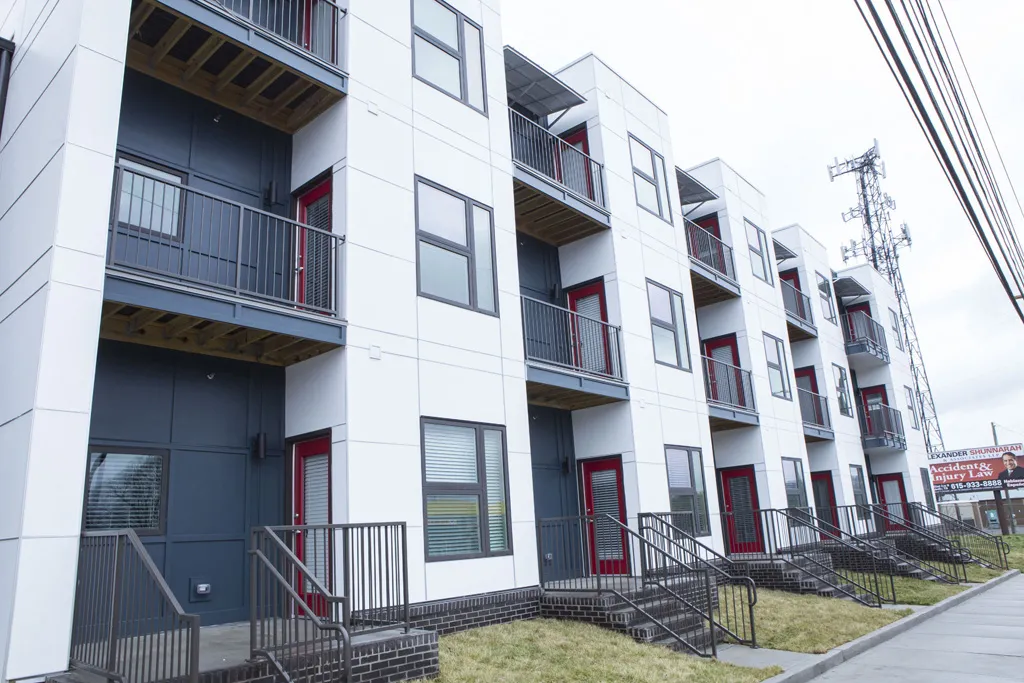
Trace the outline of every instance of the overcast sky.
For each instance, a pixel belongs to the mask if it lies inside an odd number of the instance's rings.
[[[552,71],[592,51],[670,115],[676,165],[687,168],[712,157],[722,157],[767,195],[772,229],[799,222],[828,247],[833,268],[843,267],[838,246],[862,235],[860,222],[842,223],[841,214],[857,202],[852,175],[830,183],[826,167],[833,159],[860,155],[878,138],[888,175],[882,186],[896,201],[893,223],[909,222],[914,246],[900,255],[903,272],[947,450],[991,443],[990,421],[998,422],[1000,442],[1024,441],[1024,365],[1018,352],[1024,342],[1024,327],[1016,316],[950,188],[852,0],[633,0],[627,3],[604,0],[505,0],[502,10],[505,41]],[[1018,28],[1024,24],[1024,3],[1020,0],[945,0],[946,10],[1013,178],[1024,194],[1024,89],[1021,85],[1024,63]]]

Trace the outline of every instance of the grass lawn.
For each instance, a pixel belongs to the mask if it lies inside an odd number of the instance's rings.
[[[968,586],[947,584],[937,581],[929,581],[908,577],[896,576],[894,582],[896,600],[898,604],[917,605],[933,605],[966,589]]]
[[[1009,546],[1008,561],[1010,569],[1017,569],[1024,572],[1024,536],[1020,535],[1009,535],[1001,537]]]
[[[983,583],[1002,575],[1005,571],[998,569],[990,569],[972,563],[966,566],[967,572],[967,581],[973,583]]]
[[[637,683],[756,683],[782,672],[781,668],[751,669],[680,654],[659,646],[639,644],[628,637],[589,624],[551,620],[530,620],[480,628],[442,637],[440,641],[440,683],[462,683],[492,681],[512,683],[563,682],[593,683],[614,682]]]
[[[767,590],[758,590],[758,604],[754,607],[757,643],[761,647],[807,653],[823,653],[900,619],[912,613],[910,609],[898,610],[885,610],[867,607],[845,600]]]

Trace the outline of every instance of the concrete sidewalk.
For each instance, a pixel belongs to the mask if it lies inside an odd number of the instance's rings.
[[[973,683],[1018,683],[1024,679],[1024,575],[1018,575],[854,657],[814,679],[814,683],[839,683],[873,681],[884,681],[898,683],[960,683],[967,680]]]

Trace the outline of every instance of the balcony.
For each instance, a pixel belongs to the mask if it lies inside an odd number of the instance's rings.
[[[817,331],[814,324],[810,298],[786,280],[780,279],[779,281],[782,291],[784,306],[787,316],[787,324],[790,341],[793,342],[817,337]]]
[[[805,437],[806,441],[813,441],[834,440],[834,433],[832,428],[828,402],[826,397],[805,389],[798,388],[798,397],[802,418]]]
[[[863,311],[856,311],[842,316],[841,325],[843,329],[847,355],[851,368],[856,370],[874,367],[889,363],[889,356],[884,328]]]
[[[691,263],[691,279],[695,303],[697,308],[740,296],[740,287],[736,278],[735,263],[732,248],[707,230],[684,218],[687,237],[687,242]]]
[[[865,451],[883,452],[900,451],[906,450],[906,439],[900,411],[880,403],[866,407],[859,405],[859,418],[862,436],[862,440]]]
[[[345,12],[332,0],[133,0],[130,22],[127,66],[286,132],[293,133],[345,96],[348,77],[341,67],[343,50],[340,40]]]
[[[343,239],[338,235],[174,182],[133,167],[116,165],[101,337],[276,365],[290,365],[344,344],[344,323],[339,317],[339,268]]]
[[[550,244],[560,246],[610,228],[610,213],[607,208],[603,166],[585,153],[514,110],[509,109],[513,159],[515,163],[515,182],[514,191],[517,229]]]
[[[621,352],[621,331],[619,327],[580,314],[571,310],[528,297],[522,297],[522,306],[527,374],[528,402],[537,405],[573,410],[629,399],[628,388],[624,380]]]
[[[711,431],[721,431],[759,424],[759,418],[756,410],[751,372],[743,369],[705,356],[702,360],[705,382],[705,388],[709,409]]]

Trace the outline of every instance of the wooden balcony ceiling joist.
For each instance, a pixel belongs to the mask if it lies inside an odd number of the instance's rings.
[[[288,133],[293,133],[338,101],[344,95],[303,74],[199,24],[151,0],[137,0],[131,15],[127,63],[129,67]]]
[[[558,200],[522,183],[516,182],[514,188],[514,195],[517,229],[555,246],[561,246],[609,228],[570,208]]]

